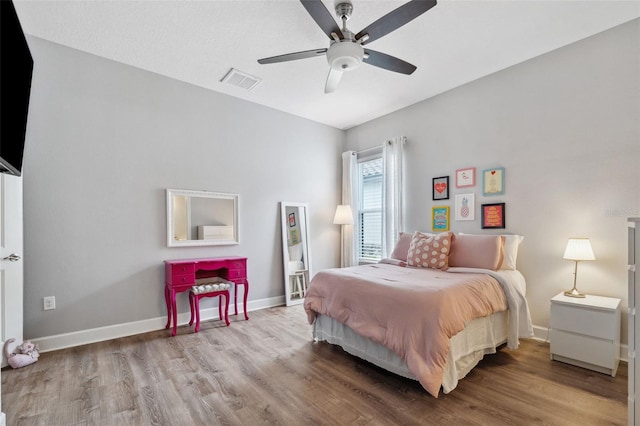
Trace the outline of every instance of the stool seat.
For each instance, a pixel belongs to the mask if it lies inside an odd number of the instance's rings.
[[[226,283],[207,283],[200,285],[196,285],[191,288],[189,292],[189,299],[191,314],[189,325],[193,325],[195,316],[195,332],[198,332],[200,328],[200,313],[199,302],[202,297],[219,297],[218,305],[219,311],[219,318],[225,321],[226,325],[229,326],[230,322],[228,318],[229,292],[230,284]],[[223,295],[225,299],[224,311],[222,305],[222,299]]]

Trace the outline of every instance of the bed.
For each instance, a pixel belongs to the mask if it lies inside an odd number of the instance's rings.
[[[515,267],[518,245],[522,238],[518,236],[455,235],[451,233],[429,234],[417,232],[413,234],[402,234],[391,257],[375,264],[325,270],[315,274],[306,293],[304,307],[313,329],[313,339],[339,345],[346,351],[396,374],[418,380],[428,393],[437,398],[441,388],[446,393],[451,392],[457,384],[486,354],[495,353],[497,347],[505,343],[509,349],[517,349],[519,338],[533,335],[528,306],[525,298],[526,284],[524,277]]]

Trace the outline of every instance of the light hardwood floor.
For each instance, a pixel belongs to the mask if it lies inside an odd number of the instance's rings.
[[[249,321],[232,316],[231,327],[224,327],[220,321],[204,321],[198,334],[186,326],[180,327],[176,338],[165,330],[42,354],[39,361],[26,368],[2,371],[2,407],[9,425],[298,425],[308,424],[411,425],[626,425],[627,379],[626,364],[622,364],[615,378],[550,360],[548,344],[525,339],[518,351],[502,349],[495,355],[489,355],[449,394],[433,398],[415,381],[396,376],[347,354],[335,346],[311,342],[311,329],[301,306],[272,308],[253,312]]]

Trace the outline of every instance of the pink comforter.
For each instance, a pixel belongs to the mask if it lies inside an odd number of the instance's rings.
[[[447,273],[440,270],[402,267],[386,264],[377,264],[327,270],[317,273],[311,282],[305,297],[304,306],[310,324],[314,322],[317,313],[331,317],[345,324],[359,334],[385,346],[400,355],[406,362],[409,369],[429,393],[437,397],[442,383],[444,368],[449,349],[449,340],[466,326],[471,320],[508,309],[503,289],[497,280],[485,274],[475,273]]]

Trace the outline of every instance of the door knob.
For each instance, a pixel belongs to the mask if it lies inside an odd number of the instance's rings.
[[[4,260],[8,260],[12,262],[15,262],[21,259],[21,258],[18,254],[14,253],[13,253],[8,256],[1,259]]]

